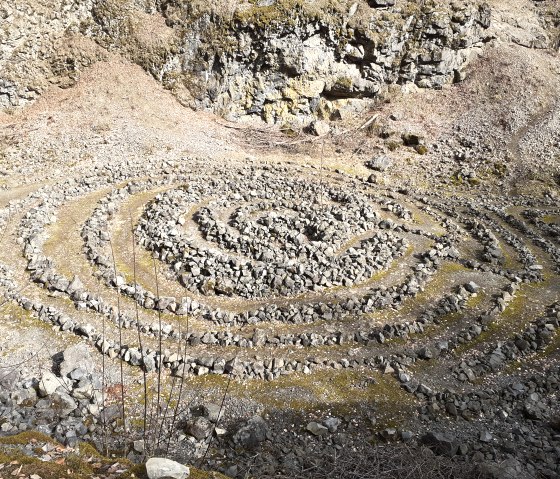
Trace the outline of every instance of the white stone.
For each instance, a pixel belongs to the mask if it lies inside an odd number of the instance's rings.
[[[51,372],[44,372],[39,383],[39,392],[40,396],[44,397],[54,393],[57,388],[62,384],[61,380]]]
[[[190,473],[190,469],[186,466],[174,461],[164,458],[157,458],[150,458],[146,463],[146,470],[149,479],[185,479],[189,477]]]

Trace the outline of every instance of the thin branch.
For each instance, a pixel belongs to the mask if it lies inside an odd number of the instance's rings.
[[[121,354],[123,345],[122,340],[122,324],[121,317],[120,296],[120,292],[119,287],[117,283],[117,272],[116,263],[113,245],[111,236],[108,231],[109,242],[112,258],[113,269],[115,281],[116,290],[117,306],[117,321],[119,337],[119,355]],[[123,362],[121,359],[120,364],[120,378],[121,400],[122,416],[123,426],[126,431],[125,395],[124,392],[124,369]]]
[[[186,355],[188,345],[189,327],[189,317],[187,313],[186,320],[186,330],[184,344],[184,352],[182,356],[183,360],[182,371],[179,388],[176,404],[174,410],[170,427],[170,431],[172,431],[178,418],[178,414],[182,397],[182,393],[185,379]],[[166,454],[169,450],[171,439],[171,435],[170,433],[168,440],[166,448]]]
[[[222,417],[223,408],[226,400],[232,378],[231,371],[228,376],[228,381],[223,395],[218,414],[218,418],[216,420],[205,451],[199,463],[199,467],[203,465],[205,459],[208,453],[217,427]]]
[[[146,352],[144,350],[142,342],[142,337],[139,318],[139,314],[137,296],[137,287],[136,264],[136,245],[132,217],[130,217],[132,237],[133,259],[134,300],[135,316],[137,328],[137,334],[142,360],[143,385],[144,401],[143,428],[144,445],[147,452],[149,452],[149,446],[146,441],[147,435],[147,402],[148,398],[147,385],[147,377],[145,361]]]

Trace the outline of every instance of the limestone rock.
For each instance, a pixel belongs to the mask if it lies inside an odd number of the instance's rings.
[[[61,376],[65,377],[77,368],[81,368],[86,371],[91,372],[93,371],[93,361],[88,347],[83,343],[79,343],[69,347],[63,352],[63,360],[60,366],[60,370]]]
[[[330,127],[328,123],[324,121],[316,121],[312,122],[309,128],[310,129],[310,133],[316,136],[323,136],[327,135],[330,131]]]
[[[190,469],[186,466],[174,461],[164,458],[155,457],[157,458],[150,458],[146,463],[146,471],[149,479],[185,479],[189,477],[190,473]]]
[[[376,171],[383,172],[392,166],[393,162],[389,157],[381,155],[383,156],[378,156],[366,162],[365,166]]]
[[[38,388],[40,397],[48,396],[54,393],[59,386],[63,384],[62,380],[55,375],[51,372],[44,372],[41,377]]]

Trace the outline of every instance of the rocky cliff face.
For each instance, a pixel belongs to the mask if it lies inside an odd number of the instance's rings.
[[[261,115],[267,122],[298,122],[317,117],[329,119],[342,116],[360,105],[362,99],[373,98],[389,84],[414,83],[420,87],[439,88],[444,84],[462,79],[462,69],[474,52],[488,37],[486,31],[490,22],[490,10],[485,4],[432,2],[399,2],[393,6],[381,8],[375,5],[395,2],[358,2],[343,4],[327,3],[317,11],[298,1],[283,0],[268,6],[253,6],[237,11],[228,19],[216,15],[204,14],[194,20],[181,1],[169,0],[158,5],[169,25],[187,32],[181,42],[179,52],[168,61],[162,78],[170,87],[178,89],[187,76],[195,106],[215,109],[235,117],[251,114]]]
[[[0,3],[0,109],[22,106],[37,98],[48,86],[53,84],[63,87],[72,86],[80,69],[90,64],[102,56],[102,52],[97,51],[91,41],[79,34],[80,24],[90,18],[92,5],[90,0],[81,1],[67,0],[44,0],[36,2],[21,0]]]
[[[0,107],[17,106],[33,99],[51,83],[68,86],[81,68],[113,48],[141,65],[175,93],[181,102],[199,108],[210,109],[231,118],[256,115],[271,123],[305,125],[315,118],[330,119],[343,117],[363,107],[391,84],[413,84],[425,88],[441,88],[443,84],[462,80],[464,67],[472,55],[489,39],[490,9],[485,3],[388,0],[350,1],[318,0],[309,3],[301,0],[262,0],[255,4],[222,1],[212,6],[176,0],[45,0],[38,5],[18,2],[0,9],[0,16],[3,20],[0,57]],[[104,48],[96,49],[85,43],[88,37]]]

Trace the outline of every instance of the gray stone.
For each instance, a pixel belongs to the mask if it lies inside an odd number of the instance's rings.
[[[412,432],[407,430],[403,431],[401,431],[400,436],[401,434],[401,439],[405,442],[410,441],[414,436]]]
[[[266,423],[262,417],[258,416],[253,416],[237,431],[233,437],[233,441],[237,444],[246,448],[253,448],[265,440],[268,428]]]
[[[89,349],[85,343],[79,343],[69,347],[63,352],[63,360],[60,366],[60,372],[63,377],[66,376],[77,368],[81,368],[88,372],[92,372],[94,368],[92,358]]]
[[[376,171],[383,172],[392,166],[393,162],[389,157],[385,156],[378,156],[370,160],[365,163],[365,166]]]
[[[341,422],[340,419],[333,417],[329,417],[323,421],[323,424],[328,428],[329,432],[333,433],[336,432]]]
[[[70,295],[76,291],[84,289],[84,285],[83,284],[77,276],[74,276],[73,280],[71,281],[66,290]]]
[[[310,133],[316,136],[323,136],[327,135],[330,131],[330,127],[328,123],[329,122],[321,121],[318,120],[313,122],[309,125],[309,129]]]
[[[213,429],[213,425],[207,418],[203,417],[199,417],[194,419],[187,424],[186,432],[198,440],[204,439],[211,434]]]
[[[421,443],[433,450],[436,454],[451,457],[457,454],[459,444],[452,435],[436,432],[430,432],[421,437]]]
[[[372,7],[374,8],[378,8],[394,6],[395,4],[395,0],[368,0],[368,4]]]
[[[467,291],[471,293],[476,293],[480,290],[480,286],[474,282],[472,281],[471,281],[464,286]]]
[[[77,402],[67,393],[63,391],[57,390],[50,396],[52,408],[59,411],[60,415],[64,416],[69,414],[77,408]]]
[[[381,437],[386,441],[392,441],[396,439],[397,437],[397,430],[394,428],[387,428],[380,432]]]
[[[20,375],[19,371],[14,369],[12,370],[5,371],[0,372],[0,391],[11,391],[15,390]]]
[[[318,436],[324,435],[328,433],[328,428],[316,422],[311,422],[306,426],[306,430],[312,433],[313,435]]]
[[[137,440],[133,442],[133,449],[138,453],[143,454],[145,450],[145,444],[144,440]]]
[[[87,373],[83,368],[79,367],[69,373],[68,377],[73,380],[78,380],[78,381],[84,378],[87,374]]]
[[[422,359],[426,359],[426,360],[430,359],[434,357],[434,353],[432,349],[428,347],[422,347],[418,352],[418,357]]]
[[[221,406],[217,404],[211,403],[203,405],[202,409],[205,417],[210,421],[214,423],[218,422],[221,417],[223,411],[221,411]]]
[[[523,468],[518,460],[509,458],[500,463],[492,462],[483,462],[477,465],[477,471],[480,475],[479,477],[486,479],[510,479],[514,478],[519,479],[528,479],[535,476],[523,472]]]

